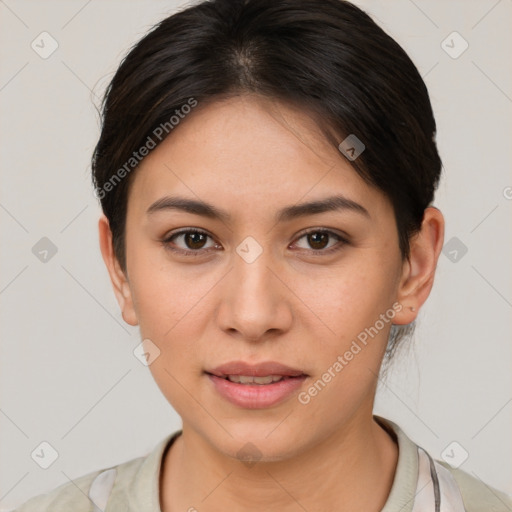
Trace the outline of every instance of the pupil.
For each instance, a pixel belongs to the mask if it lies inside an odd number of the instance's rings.
[[[200,233],[189,233],[187,234],[186,235],[186,243],[189,248],[194,248],[196,249],[201,248],[204,243],[204,240],[200,240],[199,241],[200,237],[204,237],[204,235]]]
[[[317,233],[308,234],[308,243],[315,249],[320,249],[324,248],[327,244],[328,240],[328,235],[327,233],[315,232]],[[317,245],[319,244],[320,246]]]

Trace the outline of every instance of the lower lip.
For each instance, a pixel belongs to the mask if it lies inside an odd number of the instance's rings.
[[[245,384],[235,383],[223,378],[208,374],[209,378],[214,385],[217,391],[227,400],[237,406],[250,409],[261,409],[270,407],[279,403],[286,399],[301,387],[306,377],[304,376],[287,378],[280,381],[265,385],[253,384]]]

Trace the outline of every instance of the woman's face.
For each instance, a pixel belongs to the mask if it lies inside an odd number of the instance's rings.
[[[122,304],[124,319],[138,325],[149,353],[159,354],[149,367],[162,392],[182,418],[183,426],[226,455],[243,457],[252,449],[254,458],[277,459],[293,456],[371,417],[377,376],[392,322],[400,318],[399,291],[403,269],[392,205],[383,194],[365,183],[337,150],[323,141],[312,121],[298,110],[249,95],[197,108],[139,165],[129,193],[126,226],[126,299]],[[275,383],[239,383],[240,377],[275,375]],[[175,201],[207,203],[212,208],[180,208]],[[302,208],[307,203],[328,201],[337,208],[318,207]]]

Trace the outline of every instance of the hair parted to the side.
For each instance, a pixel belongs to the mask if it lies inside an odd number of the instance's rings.
[[[440,177],[442,164],[435,142],[436,126],[427,89],[416,67],[398,43],[388,35],[361,9],[344,0],[206,0],[170,16],[159,23],[128,52],[107,88],[102,107],[102,131],[92,158],[93,182],[113,235],[114,250],[122,269],[127,270],[124,238],[128,190],[138,163],[133,156],[150,138],[156,145],[164,139],[153,136],[158,127],[169,126],[169,120],[193,99],[199,105],[235,95],[249,93],[293,104],[310,114],[328,141],[337,147],[346,136],[354,134],[365,144],[365,150],[356,160],[348,162],[364,180],[384,193],[393,205],[402,257],[408,259],[410,238],[419,231],[425,210],[433,201]],[[414,329],[412,324],[408,326],[393,326],[388,344],[387,357],[393,354],[399,340]]]

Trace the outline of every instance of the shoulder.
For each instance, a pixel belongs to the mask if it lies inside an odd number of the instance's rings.
[[[67,483],[65,483],[45,494],[41,494],[30,499],[12,512],[42,512],[46,511],[57,512],[62,512],[72,510],[75,512],[88,512],[94,510],[93,505],[88,496],[89,489],[94,478],[103,471],[101,470],[83,476]]]
[[[437,460],[435,461],[446,468],[455,480],[459,489],[467,512],[512,512],[512,498],[506,494],[488,485],[481,480],[460,469],[455,469],[445,462]]]
[[[17,508],[12,512],[92,512],[126,510],[159,510],[159,477],[162,458],[165,452],[180,434],[181,429],[167,436],[155,445],[154,449],[147,455],[132,459],[118,465],[92,472],[64,484],[45,494],[35,496]]]
[[[132,478],[147,457],[140,457],[109,468],[105,468],[87,474],[59,486],[47,493],[33,497],[12,512],[93,512],[104,508],[114,484],[123,485]]]
[[[512,498],[506,494],[488,485],[477,477],[459,469],[454,468],[444,461],[433,459],[431,455],[415,442],[395,423],[388,419],[378,416],[374,416],[378,423],[391,433],[395,435],[399,450],[398,461],[393,484],[388,500],[382,512],[394,512],[398,510],[405,512],[411,512],[419,510],[433,510],[436,502],[441,502],[441,510],[472,512],[512,512]]]

